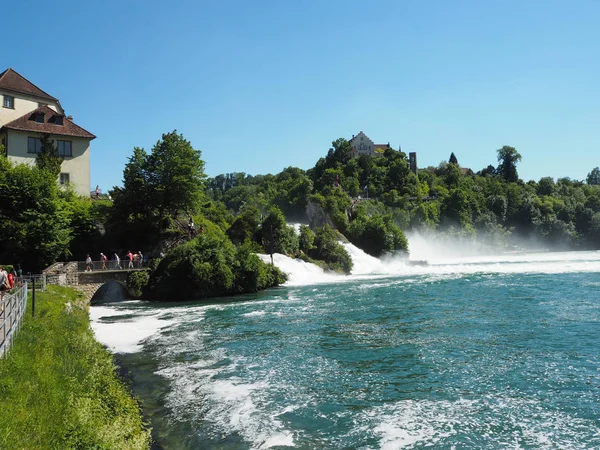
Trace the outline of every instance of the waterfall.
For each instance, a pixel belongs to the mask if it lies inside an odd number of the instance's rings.
[[[295,259],[276,252],[273,256],[273,261],[275,266],[288,275],[288,280],[285,286],[292,286],[314,284],[319,284],[331,282],[341,281],[344,277],[338,274],[325,272],[322,268],[314,264],[306,262],[300,259]],[[258,255],[266,264],[271,262],[270,255],[260,254]]]
[[[273,263],[288,276],[287,286],[291,286],[337,282],[355,278],[386,275],[399,275],[408,273],[412,271],[404,257],[386,257],[380,259],[367,254],[363,250],[348,242],[339,242],[349,254],[353,262],[353,268],[350,276],[327,272],[317,265],[276,253],[273,256]],[[271,263],[270,255],[260,254],[258,255],[264,262]],[[299,234],[300,223],[288,223]]]

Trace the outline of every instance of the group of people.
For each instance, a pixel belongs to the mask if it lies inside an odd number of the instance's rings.
[[[138,253],[132,253],[130,249],[124,258],[127,263],[127,268],[139,268],[143,267],[144,263],[144,257],[141,251],[136,252]],[[103,253],[101,252],[99,257],[100,265],[100,270],[107,270],[108,257]],[[123,269],[119,255],[115,252],[112,257],[112,261],[114,261],[114,269]],[[93,262],[91,256],[87,253],[85,264],[86,262],[86,266],[85,271],[93,271]]]
[[[12,270],[8,271],[3,267],[0,267],[0,298],[3,298],[5,292],[10,290],[14,288],[16,282],[22,278],[22,270],[19,264],[16,269],[13,266]]]

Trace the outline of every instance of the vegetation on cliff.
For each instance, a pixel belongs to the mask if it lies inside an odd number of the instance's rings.
[[[314,217],[305,215],[305,211],[315,205],[324,212],[329,223],[356,245],[375,256],[390,252],[408,252],[404,231],[428,230],[461,240],[479,240],[500,249],[530,243],[552,249],[600,249],[600,168],[592,169],[585,182],[566,178],[555,180],[549,177],[525,182],[519,178],[517,167],[523,156],[513,147],[504,146],[494,152],[498,165],[489,165],[478,172],[459,166],[457,156],[453,154],[437,166],[419,169],[418,176],[411,172],[405,152],[388,149],[381,155],[351,157],[349,143],[343,138],[333,142],[330,151],[307,171],[289,167],[279,174],[250,176],[242,173],[230,173],[208,179],[208,193],[216,202],[221,202],[232,212],[253,207],[263,211],[272,204],[284,206],[288,218],[310,222]],[[294,194],[288,192],[291,185]]]
[[[145,297],[167,300],[178,300],[219,296],[253,292],[281,284],[286,281],[286,276],[274,266],[265,263],[246,245],[235,246],[223,231],[213,224],[206,228],[204,232],[168,252],[158,264],[156,270],[152,271],[144,293]]]

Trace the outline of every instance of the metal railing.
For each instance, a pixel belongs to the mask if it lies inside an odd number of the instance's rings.
[[[23,283],[28,283],[31,290],[34,283],[37,290],[42,291],[46,291],[47,281],[47,274],[28,274],[21,277],[22,278],[17,278],[14,285],[18,286]]]
[[[110,271],[128,269],[141,269],[146,267],[146,261],[135,260],[131,262],[127,259],[121,259],[118,263],[116,260],[98,261],[93,261],[89,264],[84,261],[77,261],[77,268],[78,272],[95,271]]]
[[[0,359],[4,356],[12,346],[12,342],[22,322],[27,306],[27,300],[28,284],[25,282],[21,287],[17,288],[11,293],[6,292],[0,299]]]

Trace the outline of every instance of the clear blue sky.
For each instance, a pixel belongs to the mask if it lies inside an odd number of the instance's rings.
[[[477,171],[490,164],[497,165],[495,150],[504,145],[514,145],[524,158],[518,168],[520,176],[527,180],[547,176],[583,179],[600,160],[600,0],[442,1],[354,1],[350,0],[288,1],[191,1],[113,0],[100,2],[64,1],[10,2],[3,7],[3,70],[9,66],[58,99],[76,122],[99,137],[91,143],[91,183],[105,190],[122,183],[122,170],[135,145],[150,150],[163,133],[177,129],[202,153],[208,176],[229,172],[276,173],[289,166],[310,169],[338,137],[348,138],[362,130],[375,141],[418,153],[419,166],[437,165],[454,151],[461,165]]]

